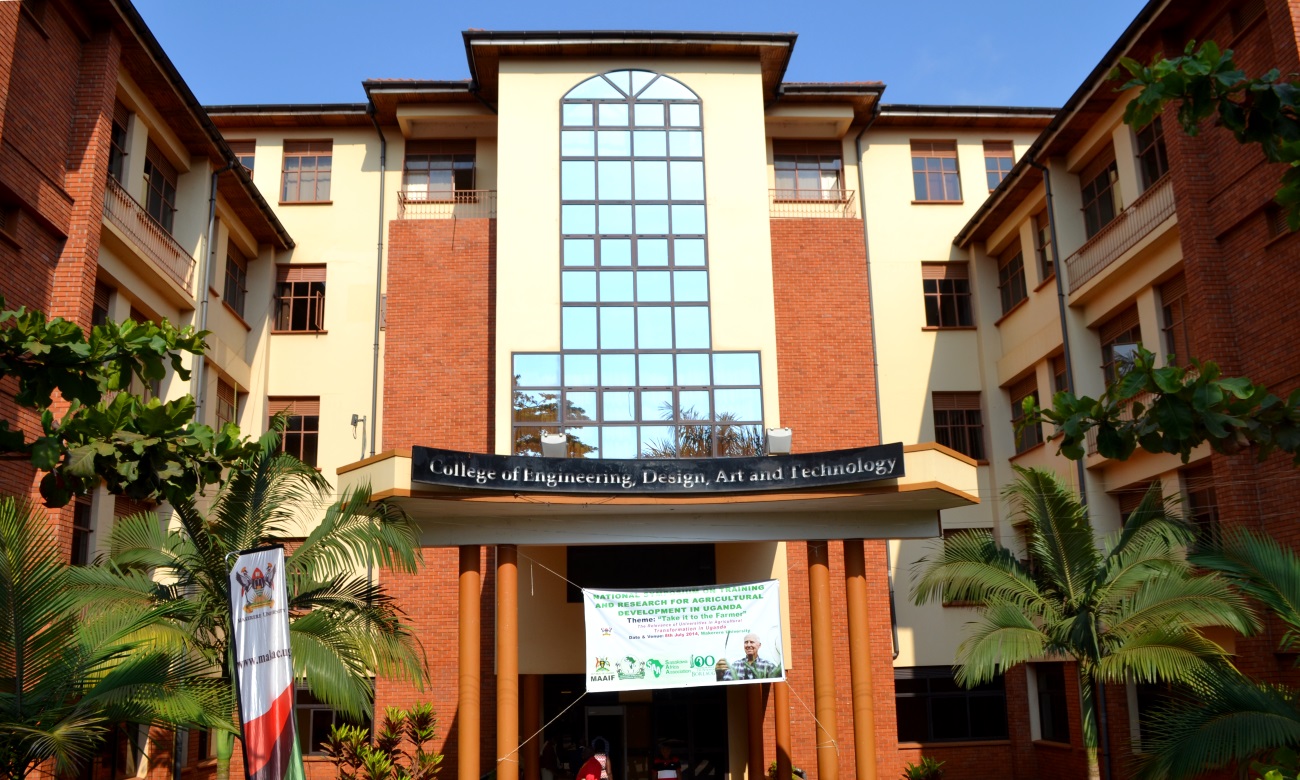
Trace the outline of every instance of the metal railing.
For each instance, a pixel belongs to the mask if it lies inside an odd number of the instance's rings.
[[[770,189],[769,194],[770,218],[853,218],[857,216],[855,205],[856,191],[846,189],[814,191],[787,189]]]
[[[1151,187],[1068,258],[1065,263],[1070,293],[1075,291],[1117,260],[1175,212],[1174,195],[1170,178],[1166,176]]]
[[[189,293],[196,262],[194,257],[179,244],[174,237],[155,221],[139,203],[111,176],[107,181],[104,206],[104,217],[128,236],[146,257]]]
[[[399,191],[398,196],[399,207],[398,219],[459,219],[496,218],[496,190],[457,190],[453,191]]]

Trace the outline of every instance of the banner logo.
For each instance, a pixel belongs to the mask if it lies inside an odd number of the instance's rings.
[[[248,615],[260,609],[271,608],[275,603],[273,596],[275,567],[274,563],[267,563],[265,575],[260,567],[254,567],[253,573],[250,577],[246,566],[242,568],[233,576],[241,587],[241,597],[244,601],[243,611]]]

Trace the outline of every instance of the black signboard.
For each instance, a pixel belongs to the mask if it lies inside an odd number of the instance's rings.
[[[731,458],[611,460],[504,456],[414,447],[412,453],[412,478],[415,482],[458,488],[526,493],[637,494],[699,494],[741,492],[780,491],[894,479],[904,476],[903,444],[891,443],[878,446],[794,455]]]

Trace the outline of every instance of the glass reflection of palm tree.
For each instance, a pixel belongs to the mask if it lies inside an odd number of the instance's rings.
[[[561,420],[579,422],[593,420],[586,410],[565,399],[563,418],[560,414],[560,393],[556,391],[535,391],[531,392],[515,389],[512,394],[512,411],[515,428],[514,454],[535,457],[541,457],[541,434],[553,430],[559,431],[562,425]],[[597,447],[582,441],[574,435],[566,433],[571,457],[584,457],[597,451]],[[515,375],[516,387],[520,382],[520,375]]]
[[[674,427],[673,439],[651,440],[643,443],[641,457],[659,459],[686,458],[759,456],[765,454],[765,440],[761,425],[736,425],[737,415],[733,412],[720,412],[716,417],[717,426],[708,424],[708,418],[693,407],[678,409],[670,401],[661,405],[662,420],[671,421],[683,421]],[[695,421],[703,421],[703,424],[690,424]],[[714,439],[716,433],[716,450]]]

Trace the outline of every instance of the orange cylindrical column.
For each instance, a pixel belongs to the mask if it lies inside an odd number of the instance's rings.
[[[753,683],[747,686],[747,720],[748,742],[748,780],[763,780],[765,773],[763,765],[763,722],[764,710],[761,684]]]
[[[844,540],[845,577],[848,614],[848,625],[857,780],[877,780],[877,769],[875,734],[874,701],[869,636],[870,609],[865,574],[864,544],[862,540]]]
[[[480,776],[480,596],[481,590],[480,547],[476,545],[464,545],[459,548],[460,554],[458,631],[459,635],[458,669],[457,756],[457,780],[479,780]]]
[[[818,723],[816,734],[816,753],[819,780],[838,780],[838,760],[836,747],[837,731],[835,700],[836,688],[832,638],[832,615],[830,594],[829,545],[827,541],[807,541],[815,710]]]
[[[542,676],[537,674],[522,674],[520,678],[520,691],[521,725],[522,737],[529,740],[521,749],[522,780],[540,780],[540,748],[543,743],[543,735],[538,733],[541,727],[541,708]]]
[[[775,723],[776,759],[777,768],[776,773],[776,780],[790,780],[792,773],[790,708],[789,697],[789,690],[785,681],[772,683]]]
[[[517,547],[508,544],[497,546],[496,590],[497,602],[496,631],[496,673],[497,747],[496,780],[519,780],[519,679],[518,598]]]

